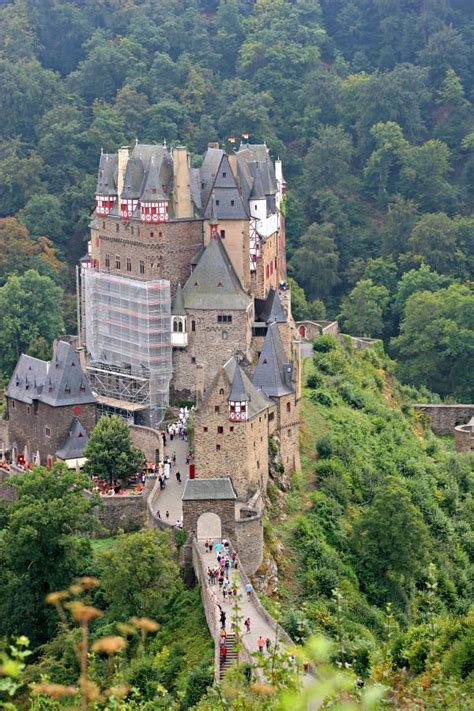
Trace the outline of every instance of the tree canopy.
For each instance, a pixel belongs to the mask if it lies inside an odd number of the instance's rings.
[[[112,483],[116,479],[124,479],[140,470],[144,463],[144,457],[142,452],[132,445],[130,431],[126,422],[118,415],[102,416],[92,432],[84,450],[84,456],[87,460],[84,470],[88,473],[108,480]]]

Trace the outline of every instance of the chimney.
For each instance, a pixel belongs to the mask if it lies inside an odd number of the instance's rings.
[[[124,185],[124,181],[126,169],[128,163],[130,148],[129,146],[124,146],[118,149],[118,163],[117,186],[117,192],[119,201]]]
[[[196,396],[196,408],[198,409],[202,403],[204,392],[204,368],[202,364],[197,364],[195,374]]]
[[[209,142],[208,144],[208,148],[215,149],[219,149],[220,147],[218,142]]]
[[[174,184],[173,189],[174,210],[176,218],[192,218],[194,213],[191,197],[189,157],[186,147],[179,146],[174,148],[172,153],[173,161]]]
[[[231,169],[234,176],[237,182],[239,182],[238,175],[237,161],[237,157],[236,152],[232,151],[228,154],[228,158]]]

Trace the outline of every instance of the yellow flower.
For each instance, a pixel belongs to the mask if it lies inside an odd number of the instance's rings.
[[[79,691],[76,687],[46,682],[43,683],[33,684],[31,688],[33,694],[43,694],[55,699],[59,699],[66,696],[74,696]]]
[[[55,605],[68,598],[69,596],[69,592],[67,591],[59,591],[57,592],[53,592],[47,595],[46,598],[46,603],[50,604]]]
[[[89,606],[85,605],[79,601],[73,601],[67,604],[67,606],[70,610],[73,618],[76,622],[86,623],[93,619],[97,618],[103,615],[101,611],[96,608]]]
[[[98,578],[90,576],[84,576],[79,579],[79,584],[85,589],[89,589],[95,587],[99,582]]]
[[[132,624],[138,629],[142,630],[146,632],[156,632],[160,626],[155,621],[145,617],[132,617],[131,620]]]

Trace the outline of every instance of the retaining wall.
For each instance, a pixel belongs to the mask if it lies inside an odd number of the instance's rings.
[[[164,461],[164,450],[162,438],[160,432],[154,429],[148,427],[136,425],[130,425],[129,427],[132,441],[134,446],[138,448],[144,453],[145,457],[148,462],[158,463],[158,461]]]
[[[240,518],[235,521],[235,540],[241,564],[247,574],[253,575],[260,566],[263,559],[263,527],[262,514],[258,513],[251,509],[241,508],[240,513]]]
[[[431,428],[435,434],[453,434],[454,428],[459,425],[467,423],[474,415],[474,404],[413,404],[415,411],[424,413],[430,418]]]
[[[474,418],[472,418],[468,424],[456,426],[454,430],[455,448],[457,452],[469,452],[474,450]]]

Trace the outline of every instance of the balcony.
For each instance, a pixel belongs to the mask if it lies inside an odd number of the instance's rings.
[[[183,348],[188,346],[188,334],[185,332],[179,332],[171,331],[171,345],[174,347],[179,347]]]

